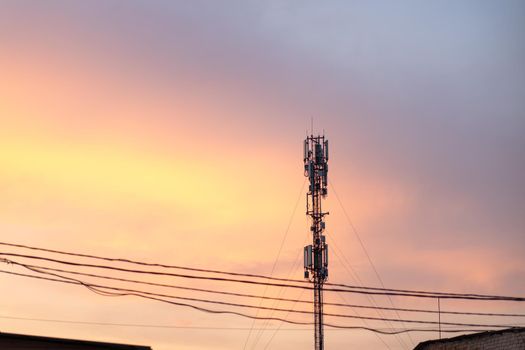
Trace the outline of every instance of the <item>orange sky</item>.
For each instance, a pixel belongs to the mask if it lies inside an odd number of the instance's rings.
[[[303,3],[273,2],[265,4],[195,2],[190,3],[136,2],[4,2],[0,6],[0,240],[103,255],[269,275],[290,218],[291,224],[274,275],[301,279],[302,269],[292,269],[308,235],[303,189],[297,211],[293,211],[303,183],[301,143],[312,116],[318,132],[325,130],[331,146],[330,178],[387,287],[520,295],[525,295],[524,244],[524,75],[525,49],[521,41],[525,8],[509,1],[495,9],[489,1],[475,5],[463,0],[451,14],[446,5],[401,3],[394,11],[389,4]],[[184,330],[83,325],[16,320],[2,317],[41,318],[99,322],[236,327],[251,327],[251,320],[230,316],[217,316],[132,298],[104,298],[81,288],[1,275],[0,331],[151,345],[156,350],[178,349],[243,348],[247,331]],[[331,282],[355,283],[343,261],[348,260],[365,285],[379,284],[331,189],[327,198],[329,240],[338,249],[330,261]],[[374,335],[364,331],[326,331],[327,349],[375,349],[387,347]],[[271,331],[264,333],[255,349],[306,348],[312,346],[313,334],[285,325],[270,344]],[[450,302],[442,307],[452,309],[525,312],[519,305]],[[390,349],[407,349],[437,334],[424,333],[406,337],[382,337]],[[394,299],[397,306],[435,308],[432,302]],[[244,292],[263,293],[263,289],[234,286]],[[348,296],[347,302],[368,303],[363,297]],[[225,287],[220,285],[184,281],[192,286]],[[336,296],[326,295],[327,301],[342,302]],[[376,299],[379,305],[389,306],[388,300]],[[299,297],[293,290],[284,297]],[[370,323],[384,329],[388,324]]]

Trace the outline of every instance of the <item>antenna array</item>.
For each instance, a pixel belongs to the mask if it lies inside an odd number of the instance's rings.
[[[328,277],[328,247],[324,234],[325,226],[324,217],[328,212],[322,212],[322,200],[327,196],[328,150],[328,141],[324,136],[315,136],[312,134],[304,140],[304,174],[309,180],[309,190],[307,194],[306,209],[306,213],[311,219],[311,229],[313,237],[313,241],[311,245],[304,247],[304,277],[314,283],[314,308],[315,330],[315,350],[324,350],[323,321],[323,285]]]

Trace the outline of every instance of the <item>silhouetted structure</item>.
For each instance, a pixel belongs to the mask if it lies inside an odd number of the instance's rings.
[[[306,214],[311,217],[311,229],[313,237],[313,244],[304,247],[304,263],[305,273],[304,277],[313,282],[314,286],[314,308],[315,330],[315,349],[320,350],[324,350],[323,319],[323,285],[328,276],[328,247],[323,233],[325,228],[324,216],[329,213],[322,211],[322,198],[326,197],[328,181],[327,179],[328,165],[328,140],[323,136],[314,136],[312,135],[307,137],[304,143],[304,174],[309,180],[309,190],[306,197]]]
[[[525,328],[511,328],[502,330],[482,332],[443,339],[426,341],[419,344],[414,350],[525,350]]]
[[[153,350],[148,346],[129,345],[123,344],[111,343],[70,339],[56,338],[40,336],[16,334],[10,333],[0,333],[0,349],[13,350],[47,350],[51,349],[56,350]]]

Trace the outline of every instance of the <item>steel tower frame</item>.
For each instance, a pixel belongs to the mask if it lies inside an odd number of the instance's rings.
[[[314,283],[314,309],[315,331],[315,350],[324,350],[323,313],[323,285],[328,277],[328,248],[325,237],[323,234],[325,227],[324,217],[328,212],[322,212],[322,199],[327,195],[328,149],[328,140],[323,136],[315,136],[312,134],[304,140],[304,174],[309,180],[309,190],[306,196],[306,215],[311,217],[312,244],[304,247],[304,277]]]

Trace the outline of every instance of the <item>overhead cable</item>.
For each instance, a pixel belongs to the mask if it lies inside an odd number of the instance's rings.
[[[286,309],[280,308],[274,308],[213,300],[178,296],[163,294],[131,289],[94,284],[48,272],[42,272],[38,270],[26,267],[30,270],[36,272],[54,276],[59,278],[54,278],[24,274],[1,270],[0,273],[5,273],[19,276],[45,280],[54,282],[70,284],[86,286],[90,289],[94,288],[102,293],[118,294],[123,296],[128,295],[132,295],[157,300],[156,298],[167,298],[195,302],[200,302],[228,306],[284,312],[289,312],[297,314],[311,314],[311,311]],[[439,322],[432,321],[412,320],[404,320],[359,316],[355,316],[346,314],[330,313],[325,313],[326,316],[355,319],[364,319],[378,321],[383,321],[388,320],[394,322],[404,322],[418,324],[439,324]],[[441,325],[472,327],[507,328],[510,325],[486,324],[460,323],[450,322],[441,322]],[[261,318],[262,319],[276,319],[272,317]],[[106,290],[118,292],[119,293],[109,292]],[[276,320],[282,320],[280,317]]]
[[[1,245],[46,252],[64,255],[108,261],[113,262],[120,262],[152,267],[156,267],[178,269],[206,273],[221,274],[244,277],[265,279],[285,282],[289,282],[303,284],[310,284],[308,281],[296,279],[274,277],[257,274],[252,274],[191,267],[156,263],[151,263],[123,258],[112,258],[86,254],[69,252],[26,245],[4,242],[0,242]],[[411,294],[428,295],[432,298],[439,297],[445,299],[452,296],[465,297],[471,297],[476,300],[484,299],[489,300],[525,301],[525,297],[505,296],[470,293],[437,292],[417,290],[399,289],[349,285],[348,284],[332,283],[327,282],[325,285],[335,287],[340,287],[359,290],[372,291],[379,291],[397,293],[402,293],[408,296],[414,296]],[[165,273],[154,271],[148,273],[163,275],[162,274],[170,275],[169,273]],[[123,272],[127,270],[137,272],[141,270],[136,270],[122,269]],[[28,255],[18,255],[18,256],[32,258]],[[182,277],[182,274],[176,274],[176,277]],[[6,255],[10,253],[0,253],[0,255]],[[400,295],[398,294],[388,294],[391,295]]]
[[[120,267],[92,264],[80,263],[45,257],[30,255],[12,253],[0,252],[0,256],[8,256],[17,257],[40,260],[73,266],[82,267],[90,267],[125,272],[151,275],[168,276],[192,279],[207,280],[226,282],[231,282],[256,285],[264,285],[280,287],[284,287],[313,290],[313,288],[308,286],[266,282],[222,277],[206,276],[201,276],[166,272],[129,269]],[[470,300],[503,301],[517,301],[521,302],[525,301],[525,297],[495,296],[475,296],[471,294],[459,294],[451,295],[431,294],[405,293],[391,292],[387,289],[384,291],[375,291],[377,288],[364,289],[364,287],[351,287],[349,286],[343,289],[339,288],[325,288],[324,291],[351,293],[374,295],[383,295],[428,298],[455,299]]]

